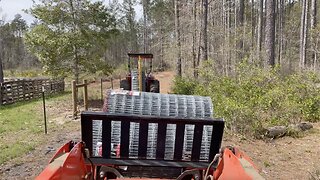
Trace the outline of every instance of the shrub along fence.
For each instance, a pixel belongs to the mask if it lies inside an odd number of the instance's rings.
[[[26,101],[40,97],[43,89],[41,88],[44,88],[46,94],[52,94],[60,92],[63,92],[65,88],[64,79],[14,79],[16,80],[5,81],[7,82],[0,83],[0,107],[1,105],[12,104],[21,101]]]

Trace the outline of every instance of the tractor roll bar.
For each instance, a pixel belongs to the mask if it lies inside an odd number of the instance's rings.
[[[128,56],[132,58],[138,58],[140,55],[140,58],[145,59],[152,59],[153,58],[153,54],[145,53],[128,53]]]
[[[128,53],[128,68],[129,72],[131,68],[130,65],[130,58],[140,58],[142,60],[150,60],[150,72],[147,73],[151,73],[152,69],[152,64],[153,54],[149,53]]]

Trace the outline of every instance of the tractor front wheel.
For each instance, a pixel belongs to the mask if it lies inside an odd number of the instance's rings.
[[[124,90],[129,90],[130,92],[130,86],[129,82],[125,79],[123,80],[121,80],[120,83],[120,88]]]
[[[150,92],[155,93],[160,93],[160,84],[158,80],[154,80],[150,85]]]

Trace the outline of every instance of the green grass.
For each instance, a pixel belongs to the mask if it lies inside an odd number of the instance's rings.
[[[63,124],[59,124],[53,121],[55,118],[64,116],[66,112],[71,114],[72,110],[72,96],[70,90],[67,90],[66,92],[54,95],[50,95],[46,96],[46,102],[48,125],[48,136],[44,135],[43,105],[41,98],[25,102],[20,102],[10,105],[0,106],[0,165],[14,158],[23,156],[25,154],[34,149],[41,144],[45,144],[48,137],[54,132],[58,132],[62,129],[74,129],[75,123],[70,121]],[[89,99],[100,99],[100,84],[91,84],[88,88]],[[82,89],[79,89],[78,97],[82,100]]]
[[[0,147],[1,151],[0,158],[0,164],[4,163],[5,162],[8,160],[13,159],[13,158],[21,156],[21,155],[26,153],[32,150],[34,150],[36,144],[38,143],[35,143],[31,141],[32,142],[18,142],[8,145],[1,145]]]
[[[0,107],[0,164],[1,164],[9,160],[22,155],[34,149],[37,145],[41,144],[44,140],[44,125],[43,118],[42,99],[38,99],[27,102],[22,102],[10,105]],[[69,92],[60,94],[48,96],[46,100],[47,110],[48,114],[48,118],[52,118],[60,113],[58,112],[52,112],[55,105],[59,106],[63,106],[69,101],[70,103],[71,96]],[[51,123],[47,130],[49,131],[57,127],[54,123]]]

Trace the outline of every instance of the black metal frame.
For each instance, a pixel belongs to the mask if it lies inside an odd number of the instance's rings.
[[[140,116],[136,115],[118,115],[102,112],[83,112],[81,115],[81,126],[82,138],[91,154],[93,151],[92,136],[92,120],[102,120],[102,157],[92,157],[91,159],[95,164],[104,165],[106,164],[111,165],[142,166],[177,167],[202,168],[206,168],[208,164],[212,161],[214,157],[219,151],[223,135],[224,123],[223,119],[213,119],[209,118],[197,119],[188,119],[169,117]],[[156,155],[156,159],[154,160],[146,159],[147,150],[148,128],[148,123],[154,123],[158,124],[158,129]],[[120,158],[111,158],[111,121],[120,121],[121,123]],[[139,123],[139,132],[138,159],[129,158],[129,136],[130,122],[134,122]],[[176,124],[176,134],[173,160],[164,160],[165,148],[165,141],[167,126],[169,124]],[[195,125],[194,132],[192,152],[191,157],[191,161],[183,161],[182,159],[185,125]],[[207,162],[200,161],[200,154],[203,129],[204,125],[213,127],[212,132],[209,159]]]
[[[153,58],[153,54],[147,53],[128,53],[128,56],[132,58],[138,58],[139,56],[144,59],[149,59]]]

